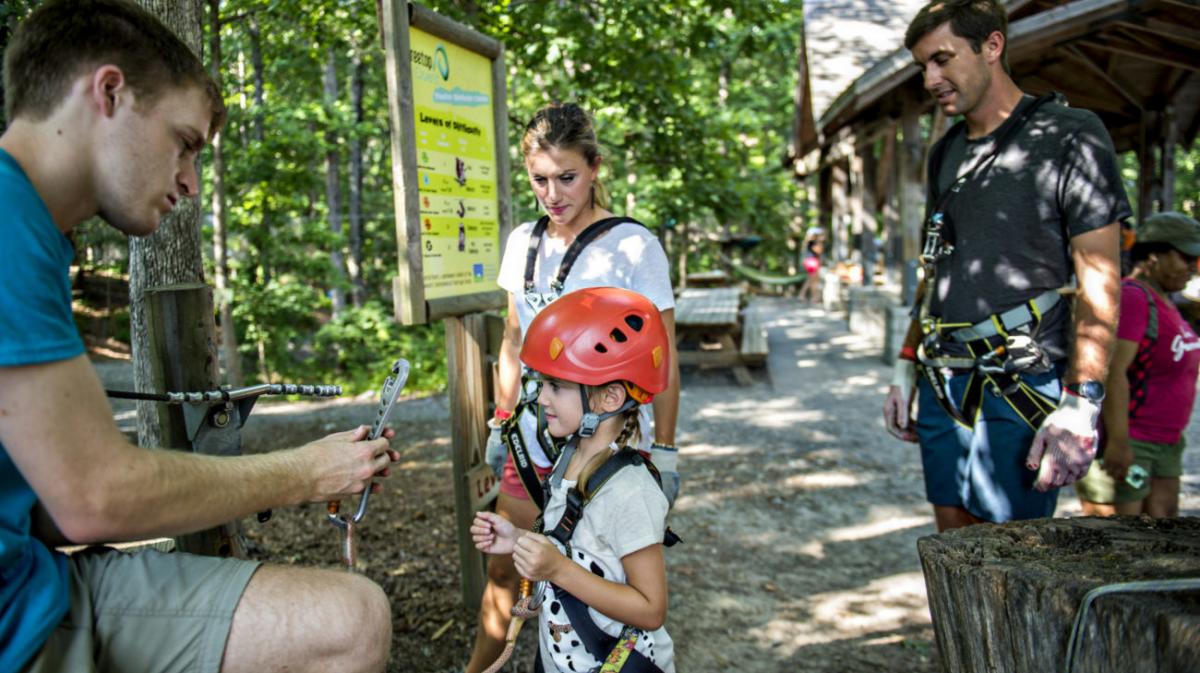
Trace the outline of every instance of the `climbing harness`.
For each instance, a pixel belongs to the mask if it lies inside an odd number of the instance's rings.
[[[354,514],[349,516],[339,514],[341,502],[337,499],[327,502],[327,519],[342,532],[342,552],[343,562],[347,569],[353,571],[356,563],[356,549],[355,530],[358,523],[364,518],[370,494],[374,484],[373,480],[366,487],[362,493],[357,510]],[[366,439],[370,441],[379,438],[384,430],[400,393],[404,387],[408,377],[410,366],[406,359],[397,359],[392,366],[390,374],[386,379],[380,394],[380,403],[374,422]]]
[[[541,293],[537,292],[534,278],[537,264],[537,254],[549,222],[549,216],[543,216],[535,224],[530,236],[524,272],[524,299],[536,313],[561,296],[566,280],[576,260],[586,246],[601,235],[621,224],[629,223],[644,226],[638,221],[628,217],[618,216],[601,219],[591,224],[574,239],[564,254],[554,279],[550,283],[549,292]]]
[[[1035,337],[1043,316],[1061,301],[1058,291],[1050,290],[1022,305],[974,325],[943,323],[928,319],[922,321],[923,339],[917,350],[918,368],[929,383],[939,404],[951,418],[967,428],[973,427],[987,387],[996,395],[1004,399],[1031,428],[1038,428],[1047,415],[1056,408],[1056,402],[1036,391],[1020,378],[1023,373],[1038,374],[1050,371],[1053,365]],[[951,399],[947,383],[949,375],[966,372],[970,375],[961,403],[957,405]]]
[[[973,428],[982,404],[985,387],[1006,401],[1030,427],[1036,429],[1057,404],[1022,381],[1021,375],[1050,372],[1052,366],[1048,356],[1036,341],[1038,329],[1044,316],[1062,300],[1057,289],[1048,290],[1029,301],[976,323],[950,323],[930,315],[938,265],[956,252],[953,222],[948,217],[947,206],[971,179],[986,172],[994,163],[1007,142],[1042,105],[1059,97],[1053,93],[1037,99],[1025,107],[1018,118],[995,139],[989,151],[956,179],[939,199],[926,221],[920,261],[925,275],[925,294],[919,306],[919,322],[923,338],[917,350],[918,369],[932,388],[936,400],[951,419],[968,428]],[[968,372],[970,376],[960,404],[956,405],[950,397],[948,376]],[[931,157],[929,174],[934,181],[939,173],[944,145]]]
[[[523,487],[532,501],[542,508],[545,501],[541,478],[537,473],[531,454],[520,428],[520,420],[526,412],[536,414],[536,433],[540,447],[553,465],[562,446],[548,434],[544,414],[536,403],[541,381],[525,374],[522,378],[522,395],[512,415],[501,424],[501,438],[512,455],[515,468]],[[575,238],[568,247],[549,286],[549,292],[537,292],[535,278],[538,252],[550,220],[548,216],[542,216],[535,224],[531,231],[524,270],[524,299],[536,314],[561,296],[567,279],[575,262],[585,247],[603,234],[622,224],[644,225],[635,219],[619,216],[601,219],[591,224]]]
[[[607,673],[657,673],[661,670],[635,648],[641,630],[625,625],[617,637],[607,635],[592,619],[585,603],[560,587],[550,584],[574,633],[590,654],[602,664],[601,671]],[[556,525],[547,535],[561,545],[567,558],[571,557],[571,540],[585,508],[609,479],[626,467],[644,467],[649,470],[661,487],[661,478],[655,467],[638,450],[626,449],[616,451],[586,481],[587,497],[582,496],[577,487],[569,487],[565,497],[565,510]],[[547,476],[546,490],[560,486],[567,467],[578,443],[576,436],[564,448],[551,474]],[[665,531],[663,545],[670,548],[683,540],[668,527]],[[541,531],[544,523],[540,515],[534,525],[534,531]]]
[[[566,633],[574,632],[591,655],[603,663],[600,670],[604,673],[658,673],[659,669],[634,649],[641,632],[627,625],[616,639],[605,633],[591,620],[586,604],[556,585],[552,585],[570,623],[566,626],[550,625],[556,642]],[[583,509],[594,497],[603,484],[624,467],[644,465],[661,485],[661,479],[654,465],[637,450],[619,450],[601,465],[586,482],[588,497],[584,498],[575,486],[567,490],[565,513],[548,536],[562,545],[569,559],[573,533],[582,516]],[[511,657],[517,636],[525,620],[537,617],[545,593],[546,581],[532,582],[522,578],[518,600],[510,611],[514,619],[510,622],[504,652],[484,673],[497,673]],[[549,492],[551,483],[559,484],[580,439],[575,434],[564,447],[552,473],[546,477],[544,492]],[[683,540],[668,527],[664,535],[664,546],[671,547]],[[531,529],[536,533],[543,532],[543,520],[540,514]]]

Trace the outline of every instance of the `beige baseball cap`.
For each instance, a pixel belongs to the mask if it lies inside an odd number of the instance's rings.
[[[1196,219],[1178,211],[1167,211],[1148,216],[1136,229],[1136,239],[1137,243],[1158,242],[1168,243],[1184,254],[1194,257],[1200,257],[1200,223]]]

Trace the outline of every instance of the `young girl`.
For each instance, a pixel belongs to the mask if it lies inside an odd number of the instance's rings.
[[[549,497],[540,529],[547,534],[520,529],[498,513],[479,512],[470,529],[477,548],[489,554],[510,554],[521,576],[536,581],[534,601],[539,601],[539,671],[593,671],[610,659],[626,657],[624,670],[673,673],[673,643],[663,627],[668,606],[663,544],[668,503],[659,485],[637,451],[637,408],[668,388],[671,370],[669,340],[655,304],[633,291],[608,287],[577,290],[550,304],[529,324],[519,359],[541,376],[539,399],[551,434],[567,442],[547,481]]]
[[[652,300],[674,344],[674,299],[667,257],[655,235],[640,223],[615,217],[600,175],[603,159],[594,124],[585,110],[574,103],[554,103],[541,108],[527,123],[520,147],[532,193],[544,217],[516,226],[508,238],[497,281],[509,294],[506,326],[499,357],[496,408],[488,445],[488,460],[503,478],[495,510],[518,527],[530,529],[539,514],[543,496],[538,485],[550,468],[553,456],[542,449],[537,421],[533,414],[523,413],[512,419],[522,395],[522,373],[518,355],[528,326],[538,312],[561,295],[586,287],[614,286],[630,289]],[[493,556],[488,561],[488,578],[479,612],[479,630],[466,673],[481,673],[502,651],[517,590],[518,575],[509,556]],[[677,489],[678,477],[673,461],[675,424],[679,397],[677,366],[672,357],[673,384],[654,398],[652,424],[649,403],[641,408],[641,448],[655,452],[655,464],[662,470],[665,487]],[[529,454],[516,462],[501,440],[501,423],[520,427],[520,441]],[[571,255],[586,234],[607,223],[615,225]]]

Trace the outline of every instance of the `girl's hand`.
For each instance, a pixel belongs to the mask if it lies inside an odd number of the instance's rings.
[[[476,548],[485,553],[494,555],[507,554],[512,554],[514,550],[514,544],[517,538],[517,530],[514,525],[502,516],[489,512],[477,512],[469,530]]]
[[[529,533],[522,536],[516,541],[515,548],[512,553],[515,567],[524,578],[534,581],[549,580],[553,581],[555,575],[563,562],[567,560],[549,538],[539,534]]]

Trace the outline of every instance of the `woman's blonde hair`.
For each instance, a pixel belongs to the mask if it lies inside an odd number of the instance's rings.
[[[585,110],[577,104],[554,102],[537,111],[527,125],[521,143],[521,154],[526,157],[533,151],[547,151],[551,149],[578,151],[590,166],[595,167],[601,155],[600,148],[592,120]],[[610,195],[598,176],[593,182],[593,205],[607,210],[611,203]]]

